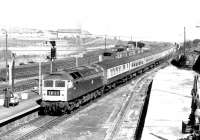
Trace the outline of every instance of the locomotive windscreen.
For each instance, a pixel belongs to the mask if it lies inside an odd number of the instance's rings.
[[[65,81],[55,81],[55,87],[65,87]]]
[[[51,80],[45,80],[44,83],[44,87],[53,87],[53,81]]]
[[[69,74],[74,78],[72,79],[77,79],[81,78],[81,77],[80,73],[76,72],[71,73]]]

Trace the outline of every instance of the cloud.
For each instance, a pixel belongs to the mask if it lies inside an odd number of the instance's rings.
[[[200,23],[200,19],[199,16],[200,10],[198,7],[199,3],[198,0],[136,0],[66,0],[19,0],[15,1],[11,0],[1,0],[0,14],[1,20],[0,26],[4,26],[11,27],[15,26],[26,27],[42,28],[46,29],[69,28],[74,28],[81,27],[88,30],[93,33],[100,34],[109,34],[129,36],[133,35],[134,36],[139,39],[144,39],[167,40],[180,40],[179,34],[182,34],[184,25],[185,27]]]

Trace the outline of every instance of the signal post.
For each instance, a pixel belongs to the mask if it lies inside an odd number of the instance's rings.
[[[51,46],[52,44],[51,51],[50,64],[50,73],[54,72],[53,71],[53,61],[55,61],[56,57],[56,46],[55,48],[56,44],[56,41],[50,41]]]

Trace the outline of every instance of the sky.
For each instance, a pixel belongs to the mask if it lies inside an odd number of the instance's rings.
[[[0,0],[0,28],[4,28],[9,29],[15,27],[29,28],[50,29],[75,28],[80,28],[87,30],[93,34],[101,35],[104,34],[118,36],[122,36],[125,38],[131,38],[134,40],[144,40],[167,41],[174,41],[179,42],[183,41],[183,33],[184,25],[186,28],[186,38],[189,39],[200,38],[200,29],[194,27],[200,25],[200,0]]]

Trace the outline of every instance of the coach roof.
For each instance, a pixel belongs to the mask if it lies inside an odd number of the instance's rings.
[[[166,46],[164,49],[164,47],[162,48],[157,49],[159,48],[157,48],[147,52],[141,53],[143,54],[138,54],[131,56],[121,58],[115,59],[104,60],[104,61],[97,63],[97,65],[98,65],[104,68],[104,69],[108,69],[116,66],[128,63],[142,58],[150,56],[156,54],[160,52],[162,52],[170,48],[171,47]]]

